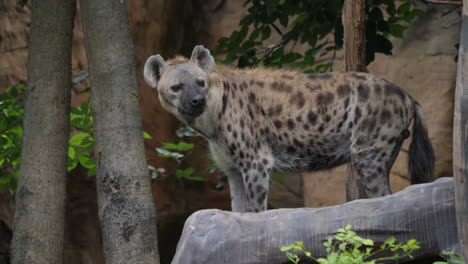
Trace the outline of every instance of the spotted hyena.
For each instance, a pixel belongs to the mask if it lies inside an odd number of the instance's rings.
[[[266,211],[271,172],[315,171],[329,169],[350,161],[361,179],[366,197],[376,197],[390,194],[389,172],[398,154],[403,141],[409,136],[408,127],[413,119],[413,136],[409,151],[409,171],[413,183],[425,182],[432,177],[434,155],[425,124],[423,112],[418,102],[399,87],[378,77],[366,73],[340,72],[317,74],[306,74],[285,70],[260,68],[252,69],[236,69],[216,64],[208,49],[196,45],[190,59],[178,57],[167,62],[159,55],[149,57],[144,68],[144,77],[148,84],[158,90],[159,99],[163,107],[205,137],[209,142],[213,156],[220,168],[227,174],[232,196],[232,210],[240,212]]]

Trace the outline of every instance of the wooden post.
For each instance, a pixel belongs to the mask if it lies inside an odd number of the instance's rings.
[[[365,8],[365,0],[345,0],[343,8],[342,20],[344,28],[345,71],[356,71],[367,72],[365,52],[366,46],[365,23],[366,19]],[[347,201],[358,199],[368,198],[364,194],[362,185],[359,176],[351,164],[348,164],[346,187],[346,197]]]
[[[468,144],[467,140],[468,134],[468,0],[464,0],[463,3],[462,22],[458,62],[458,67],[456,88],[455,95],[454,118],[453,137],[453,170],[455,179],[456,205],[456,209],[458,228],[458,232],[463,260],[468,263],[468,173]]]

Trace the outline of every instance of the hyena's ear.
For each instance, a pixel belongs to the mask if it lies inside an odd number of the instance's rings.
[[[215,63],[213,56],[211,56],[210,51],[202,46],[203,45],[198,45],[197,47],[196,45],[192,53],[191,58],[190,60],[197,64],[208,74],[209,74],[214,71]]]
[[[167,66],[167,65],[163,58],[158,54],[159,55],[154,55],[149,57],[146,62],[144,68],[144,76],[145,80],[151,87],[156,88],[159,81],[160,80],[163,73]]]

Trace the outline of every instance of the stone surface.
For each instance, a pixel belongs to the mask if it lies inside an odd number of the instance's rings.
[[[457,236],[454,201],[454,183],[452,178],[443,178],[431,183],[411,186],[400,192],[380,198],[354,201],[342,205],[322,208],[285,209],[271,210],[261,213],[236,213],[217,210],[204,210],[196,212],[187,221],[172,264],[202,263],[206,264],[233,263],[264,263],[273,264],[287,262],[285,254],[278,249],[282,246],[303,240],[305,248],[310,250],[314,256],[318,257],[326,254],[322,243],[339,228],[349,224],[361,236],[372,239],[377,243],[385,241],[389,237],[394,236],[399,243],[415,238],[421,243],[421,249],[415,252],[414,256],[416,260],[438,255],[442,250],[457,249]]]

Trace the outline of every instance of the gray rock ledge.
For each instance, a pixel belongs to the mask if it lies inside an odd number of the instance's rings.
[[[306,248],[316,257],[324,256],[325,252],[323,242],[339,228],[349,224],[361,236],[373,239],[376,243],[385,241],[388,237],[394,236],[400,243],[414,238],[421,242],[421,249],[415,252],[415,258],[420,259],[437,255],[444,250],[458,249],[454,194],[454,182],[452,178],[442,178],[432,183],[414,185],[392,195],[379,198],[353,201],[342,205],[320,208],[278,209],[259,213],[236,213],[212,209],[195,212],[187,220],[172,264],[234,264],[263,263],[274,264],[287,262],[285,254],[279,250],[281,246],[292,244],[296,241],[303,241]]]

